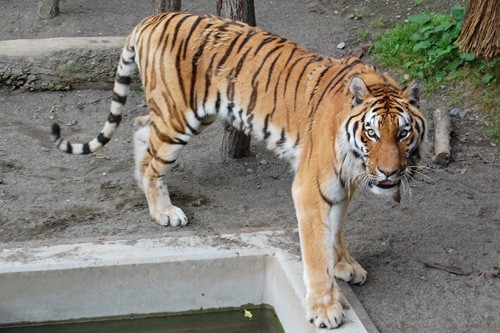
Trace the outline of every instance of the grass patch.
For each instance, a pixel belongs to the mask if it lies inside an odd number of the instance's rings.
[[[384,18],[385,17],[381,16],[371,22],[370,24],[370,28],[375,29],[379,29],[384,27],[385,25]]]
[[[367,39],[369,34],[364,30],[361,29],[357,30],[357,36],[358,40],[363,41]]]
[[[500,138],[500,120],[499,101],[500,91],[499,83],[500,71],[500,63],[499,58],[487,63],[477,59],[471,54],[465,54],[460,52],[454,43],[460,33],[464,16],[464,8],[459,6],[453,6],[450,15],[434,14],[423,12],[410,17],[407,23],[399,24],[394,28],[377,37],[371,51],[376,61],[384,66],[395,68],[399,74],[407,73],[410,78],[419,78],[425,85],[427,93],[431,93],[437,90],[441,85],[452,86],[464,82],[456,93],[450,91],[453,102],[462,107],[473,103],[477,111],[488,116],[488,134],[496,138]]]

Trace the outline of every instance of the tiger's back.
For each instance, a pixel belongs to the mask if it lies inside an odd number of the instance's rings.
[[[167,134],[170,139],[186,140],[185,135],[197,134],[197,127],[211,123],[213,114],[226,119],[237,128],[265,141],[269,147],[281,155],[296,159],[301,140],[309,140],[305,134],[309,129],[306,125],[323,103],[332,103],[325,94],[318,96],[315,92],[339,86],[345,78],[346,70],[356,66],[362,71],[366,67],[356,58],[336,60],[315,54],[286,39],[244,24],[212,17],[201,17],[188,14],[172,13],[148,18],[140,24],[132,34],[135,38],[136,54],[151,113],[152,121],[163,134]],[[171,118],[171,124],[164,124],[159,118]],[[340,87],[340,93],[344,93],[345,87]]]
[[[83,144],[73,144],[60,137],[59,125],[53,125],[54,142],[64,151],[75,154],[92,153],[109,142],[120,121],[133,71],[138,66],[146,95],[150,116],[140,120],[136,141],[143,145],[135,149],[136,177],[147,198],[150,215],[157,224],[175,226],[186,225],[188,221],[183,211],[172,204],[165,179],[168,169],[177,159],[182,148],[195,136],[219,117],[225,119],[239,129],[265,141],[268,148],[289,159],[296,173],[292,191],[298,222],[307,293],[306,302],[307,318],[320,328],[335,328],[343,322],[343,315],[339,292],[334,277],[360,284],[366,280],[366,271],[349,255],[342,236],[342,228],[348,205],[356,188],[362,186],[378,194],[397,196],[420,156],[420,147],[425,137],[425,121],[418,108],[419,85],[413,83],[402,90],[393,79],[354,57],[338,60],[316,54],[286,39],[247,25],[210,16],[201,16],[184,13],[163,13],[147,18],[137,25],[127,39],[118,67],[110,113],[102,131],[94,140]]]

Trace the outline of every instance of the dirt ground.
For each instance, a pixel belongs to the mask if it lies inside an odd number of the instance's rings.
[[[0,88],[0,248],[24,244],[50,244],[111,239],[164,237],[189,233],[198,235],[265,230],[286,230],[290,236],[289,248],[299,254],[295,216],[290,191],[293,176],[285,161],[278,159],[257,141],[252,142],[252,156],[241,160],[227,160],[220,156],[221,125],[212,126],[188,145],[168,178],[174,202],[187,212],[191,224],[181,229],[160,227],[149,220],[146,199],[134,182],[132,149],[133,117],[146,113],[143,94],[138,90],[131,93],[125,118],[110,144],[92,156],[68,156],[53,148],[47,132],[54,118],[62,125],[64,135],[75,142],[89,140],[102,128],[111,100],[111,91],[88,90],[35,93],[8,90]],[[381,332],[497,332],[500,325],[500,279],[494,276],[495,267],[499,267],[500,233],[499,188],[499,142],[482,135],[482,117],[471,110],[464,110],[465,117],[453,117],[453,159],[446,168],[438,167],[428,160],[425,168],[412,184],[411,191],[400,204],[360,192],[351,205],[345,236],[351,252],[370,274],[365,285],[352,288]],[[357,30],[369,31],[369,39],[382,31],[370,24],[378,19],[388,27],[423,9],[448,12],[453,1],[423,1],[423,5],[416,6],[417,1],[332,1],[328,4],[314,0],[305,1],[255,0],[258,25],[277,34],[283,35],[325,55],[340,57],[358,49],[364,42],[358,41]],[[139,20],[148,14],[150,2],[114,1],[91,2],[80,0],[61,1],[61,15],[50,21],[40,21],[36,15],[36,3],[26,0],[2,0],[0,4],[0,39],[39,38],[70,36],[125,36]],[[432,127],[432,112],[439,104],[449,105],[447,89],[424,99],[423,108]],[[196,13],[214,13],[215,1],[184,1],[183,8]],[[362,20],[351,20],[346,17],[355,10],[364,15]],[[444,269],[431,269],[423,264],[433,262],[445,265]],[[461,269],[464,275],[450,274],[446,265]],[[335,48],[339,42],[347,43],[344,50]]]

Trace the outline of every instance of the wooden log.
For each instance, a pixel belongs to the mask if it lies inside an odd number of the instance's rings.
[[[59,0],[39,0],[38,3],[38,14],[41,19],[51,19],[55,17],[59,14]]]
[[[236,129],[227,122],[224,122],[224,132],[221,145],[220,152],[223,157],[228,157],[234,159],[250,156],[250,137],[243,132]],[[256,23],[254,4],[254,0],[217,0],[216,6],[216,11],[217,15],[244,22],[255,27]]]
[[[180,11],[181,9],[181,0],[150,0],[150,5],[151,14],[166,12],[171,11]]]
[[[444,166],[448,164],[451,157],[451,153],[450,138],[451,126],[450,117],[445,107],[441,106],[434,111],[433,116],[435,131],[435,137],[434,154],[435,152],[434,163]]]

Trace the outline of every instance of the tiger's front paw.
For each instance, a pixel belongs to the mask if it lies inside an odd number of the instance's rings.
[[[337,327],[341,325],[345,318],[342,305],[339,301],[333,300],[331,296],[316,296],[308,295],[307,300],[307,310],[306,319],[312,323],[317,327],[323,329],[332,329]]]
[[[173,205],[169,205],[157,213],[151,215],[154,221],[158,224],[164,226],[184,226],[188,224],[188,219],[184,212],[179,208]]]
[[[351,258],[350,260],[343,259],[336,264],[334,268],[334,276],[346,282],[353,284],[357,284],[361,285],[365,282],[367,277],[367,273],[361,266],[357,261]]]

